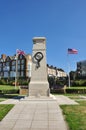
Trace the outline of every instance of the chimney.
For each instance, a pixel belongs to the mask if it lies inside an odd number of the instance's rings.
[[[2,54],[1,57],[1,59],[5,60],[6,59],[6,55],[4,54]]]

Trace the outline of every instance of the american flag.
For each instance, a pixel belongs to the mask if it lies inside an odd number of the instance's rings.
[[[21,50],[17,49],[16,52],[18,55],[25,55],[25,52]]]
[[[77,54],[78,52],[78,50],[74,49],[72,49],[68,48],[68,54]]]

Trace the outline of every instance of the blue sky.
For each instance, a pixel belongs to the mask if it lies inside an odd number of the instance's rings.
[[[32,39],[34,37],[41,36],[46,37],[47,47],[47,63],[54,66],[64,69],[67,73],[68,69],[68,58],[69,56],[70,70],[76,70],[76,62],[82,60],[86,60],[86,0],[0,0],[0,55],[4,53],[11,56],[15,54],[16,53],[16,49],[21,49],[28,53],[32,54],[32,48],[33,44]],[[67,56],[67,49],[69,48],[74,48],[78,50],[78,54],[76,55],[71,55]]]

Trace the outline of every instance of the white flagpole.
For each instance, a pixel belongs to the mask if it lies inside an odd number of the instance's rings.
[[[16,90],[17,82],[17,56],[18,58],[17,53],[17,49],[16,51],[16,55],[15,59],[16,63],[15,68],[15,88]]]
[[[70,63],[69,65],[69,69],[68,78],[68,83],[70,89]]]
[[[69,58],[69,54],[67,54],[68,60],[68,86],[70,89],[70,65]]]
[[[69,89],[70,87],[70,80],[71,82],[70,77],[70,68],[69,57],[68,58],[68,79]],[[78,52],[78,50],[74,49],[70,49],[69,47],[68,52],[68,54],[77,54]]]

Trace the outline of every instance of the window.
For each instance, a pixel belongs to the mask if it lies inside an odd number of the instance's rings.
[[[16,69],[16,67],[14,66],[12,66],[12,71]]]
[[[25,76],[24,75],[24,72],[22,70],[21,72],[21,77]]]
[[[10,72],[10,77],[15,77],[15,74],[17,74],[13,71]]]
[[[8,66],[4,66],[3,69],[5,71],[9,71],[10,69],[10,67]]]
[[[18,64],[20,64],[20,60],[18,60]]]
[[[18,70],[20,70],[20,65],[18,65]]]
[[[24,65],[21,65],[21,70],[24,70]]]
[[[15,65],[16,63],[16,61],[12,61],[12,65]]]
[[[8,72],[4,72],[4,77],[8,77],[9,75],[9,73]]]
[[[6,62],[6,66],[9,66],[10,64],[10,62]]]
[[[24,58],[22,61],[21,59],[21,64],[24,64],[25,62]]]

